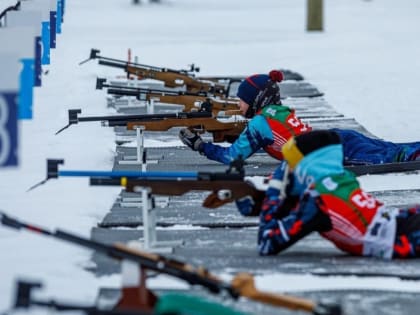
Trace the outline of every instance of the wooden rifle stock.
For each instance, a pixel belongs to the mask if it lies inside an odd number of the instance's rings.
[[[152,121],[135,121],[127,122],[127,130],[134,130],[138,126],[142,126],[144,130],[153,131],[165,131],[175,127],[187,127],[197,132],[201,133],[208,132],[213,134],[213,142],[221,142],[225,141],[232,142],[237,138],[247,125],[247,121],[245,120],[229,122],[221,122],[215,118],[210,117],[208,118],[170,118]]]
[[[210,92],[215,95],[220,95],[224,96],[227,94],[224,85],[216,85],[210,81],[207,82],[198,80],[190,76],[185,72],[171,70],[162,68],[130,63],[119,60],[101,57],[98,62],[99,64],[112,67],[125,69],[124,70],[129,78],[130,75],[137,77],[139,79],[152,79],[164,82],[164,86],[172,88],[181,87],[186,87],[187,91],[194,92],[199,92],[201,91]]]
[[[128,74],[137,76],[140,79],[152,79],[160,81],[163,81],[165,86],[172,88],[181,87],[185,86],[188,92],[201,92],[203,91],[208,92],[216,96],[227,96],[226,86],[222,85],[213,83],[215,82],[198,80],[192,77],[187,74],[167,71],[166,72],[164,68],[160,70],[147,68],[135,65],[127,64],[125,69]]]
[[[125,70],[128,76],[133,75],[141,79],[151,79],[163,81],[165,86],[173,88],[186,86],[187,91],[194,92],[208,92],[217,96],[228,96],[228,89],[225,85],[217,83],[213,81],[196,79],[190,72],[198,69],[192,66],[191,71],[181,70],[175,70],[166,68],[150,66],[136,63],[126,62],[121,60],[99,56],[99,50],[92,49],[90,58],[88,60],[97,58],[99,64],[113,67],[122,68]]]
[[[90,185],[117,186],[122,185],[127,192],[139,192],[143,186],[150,188],[151,193],[157,195],[176,196],[180,196],[192,191],[210,191],[211,193],[207,196],[203,202],[203,206],[207,208],[217,208],[225,204],[229,203],[246,196],[251,196],[256,204],[253,208],[260,209],[265,195],[265,191],[256,189],[252,184],[245,181],[242,178],[234,180],[230,179],[187,179],[178,178],[168,179],[141,179],[121,177],[122,178],[112,178],[90,177]],[[256,211],[250,215],[258,215],[258,211]]]
[[[191,111],[199,109],[211,112],[216,115],[221,111],[236,111],[235,115],[242,115],[241,111],[238,110],[238,101],[234,99],[225,98],[217,98],[199,95],[193,95],[194,93],[187,94],[174,92],[169,92],[141,89],[111,88],[112,89],[108,89],[108,94],[111,94],[121,96],[133,96],[142,101],[149,101],[153,100],[161,103],[183,105],[184,107],[184,111]]]
[[[211,112],[217,115],[220,111],[233,110],[237,110],[239,102],[235,100],[223,99],[219,99],[202,96],[182,95],[166,95],[163,93],[151,93],[145,93],[146,100],[154,100],[158,102],[164,103],[184,105],[185,108],[184,111],[190,111],[198,108],[207,109],[202,105],[208,105]],[[241,115],[239,111],[237,115]]]
[[[239,101],[234,98],[216,97],[218,98],[213,97],[210,93],[202,91],[196,93],[185,91],[175,91],[159,89],[151,89],[135,87],[122,87],[115,85],[110,85],[106,83],[106,79],[101,78],[97,78],[97,82],[96,86],[98,90],[104,87],[108,88],[107,93],[120,96],[135,96],[138,100],[147,101],[153,100],[164,103],[184,105],[184,111],[190,111],[199,108],[202,110],[210,111],[216,114],[220,111],[233,110],[238,110],[237,115],[241,115],[238,109]]]

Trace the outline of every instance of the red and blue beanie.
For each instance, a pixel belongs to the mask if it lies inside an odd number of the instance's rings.
[[[263,74],[256,74],[248,77],[242,81],[238,88],[237,95],[238,97],[249,105],[253,115],[261,108],[269,104],[281,104],[280,97],[280,89],[276,82],[281,82],[283,79],[283,72],[276,70],[271,70],[269,75]]]

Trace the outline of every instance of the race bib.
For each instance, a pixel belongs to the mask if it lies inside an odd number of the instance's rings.
[[[380,206],[369,226],[364,238],[363,255],[378,257],[386,259],[391,259],[392,257],[396,231],[396,216],[398,212],[398,209],[384,206]]]

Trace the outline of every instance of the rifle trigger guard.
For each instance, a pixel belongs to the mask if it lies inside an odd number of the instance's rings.
[[[200,125],[196,126],[192,126],[189,128],[190,130],[199,134],[201,134],[205,133],[205,129],[204,126]]]

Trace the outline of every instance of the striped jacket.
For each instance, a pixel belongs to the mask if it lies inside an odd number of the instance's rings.
[[[267,105],[259,113],[250,120],[245,130],[240,135],[236,141],[229,147],[224,147],[211,143],[203,143],[202,152],[207,158],[227,164],[236,159],[241,155],[244,160],[257,151],[262,149],[278,160],[282,160],[281,147],[291,137],[311,130],[311,127],[304,123],[295,115],[294,110],[282,105]]]
[[[334,243],[336,247],[346,252],[357,255],[381,257],[388,259],[392,258],[396,232],[396,217],[399,209],[386,207],[372,196],[361,190],[358,181],[352,173],[344,170],[342,164],[342,145],[332,145],[316,151],[304,157],[295,168],[288,193],[291,196],[296,196],[300,199],[294,209],[283,209],[280,205],[279,196],[274,196],[265,200],[260,217],[259,240],[260,255],[270,255],[280,252],[312,232],[317,231],[325,238]]]

